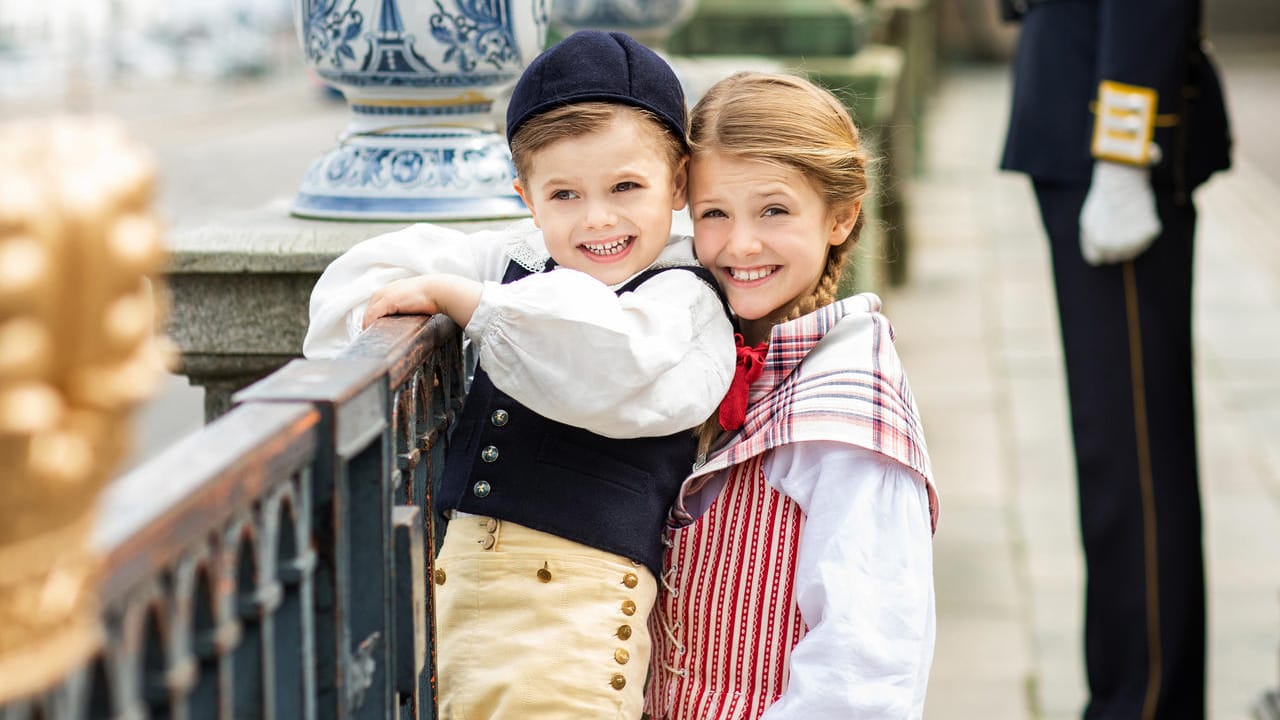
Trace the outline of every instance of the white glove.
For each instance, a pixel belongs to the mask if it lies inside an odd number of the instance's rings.
[[[1161,224],[1157,214],[1155,196],[1150,183],[1150,172],[1147,168],[1099,160],[1094,163],[1091,183],[1080,214],[1080,231],[1081,249],[1085,260],[1092,265],[1122,262],[1136,257],[1148,248],[1161,231]]]

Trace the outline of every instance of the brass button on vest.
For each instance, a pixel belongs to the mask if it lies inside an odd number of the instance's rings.
[[[620,648],[615,651],[614,656],[615,661],[620,665],[624,665],[629,661],[630,657],[629,653],[626,649]]]
[[[483,549],[488,550],[492,549],[496,543],[496,538],[492,535],[486,535],[482,541],[482,545]]]
[[[631,616],[635,614],[637,607],[634,601],[628,599],[623,601],[621,605],[621,610],[624,615]]]
[[[619,626],[616,633],[617,637],[622,640],[628,640],[632,634],[632,628],[628,625],[624,624]]]
[[[624,575],[622,582],[627,588],[635,588],[638,583],[638,576],[633,573],[628,573]]]
[[[473,486],[472,491],[475,496],[481,498],[487,497],[491,491],[491,485],[486,481],[482,480],[477,482]]]
[[[498,529],[498,523],[497,519],[491,517],[486,519],[484,525],[486,532],[493,533]]]
[[[499,409],[494,411],[491,415],[491,421],[494,426],[499,427],[505,426],[509,420],[509,415],[507,411]]]
[[[445,584],[446,578],[446,574],[444,569],[439,568],[434,571],[434,581],[436,585],[441,585]]]
[[[626,677],[620,673],[613,675],[610,682],[611,686],[616,690],[622,690],[626,685]]]
[[[499,451],[495,446],[489,445],[482,449],[480,457],[484,463],[494,463],[499,457]]]
[[[546,583],[550,582],[552,575],[548,568],[545,567],[540,569],[536,573],[538,578],[541,582]]]

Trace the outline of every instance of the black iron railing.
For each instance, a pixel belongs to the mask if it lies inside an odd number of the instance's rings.
[[[395,317],[380,321],[338,360],[298,360],[238,394],[232,411],[111,484],[104,496],[93,542],[104,558],[99,590],[104,640],[100,654],[44,695],[0,707],[1,720],[188,718],[310,720],[314,718],[435,718],[430,583],[435,535],[430,489],[442,466],[446,432],[463,394],[458,329],[445,318]]]

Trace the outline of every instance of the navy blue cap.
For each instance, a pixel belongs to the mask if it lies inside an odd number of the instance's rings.
[[[668,63],[653,51],[623,33],[581,29],[543,52],[533,60],[520,77],[513,90],[507,110],[507,136],[509,140],[529,118],[562,106],[589,101],[614,102],[644,109],[652,113],[684,143],[687,129],[687,107],[679,80]]]

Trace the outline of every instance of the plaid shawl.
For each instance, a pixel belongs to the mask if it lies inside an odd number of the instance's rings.
[[[764,370],[751,386],[744,427],[686,480],[672,512],[672,521],[679,526],[692,521],[683,500],[701,488],[715,473],[790,442],[831,441],[846,443],[877,452],[915,471],[926,482],[932,527],[936,530],[938,503],[921,421],[903,369],[893,346],[894,334],[888,319],[879,313],[881,302],[875,294],[863,293],[834,303],[772,329]]]

